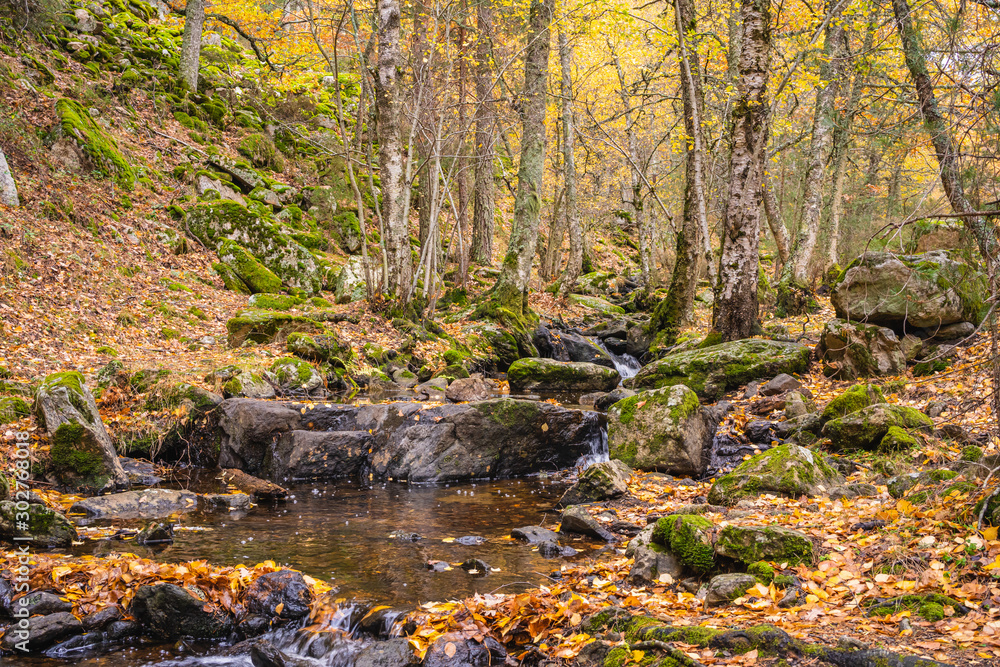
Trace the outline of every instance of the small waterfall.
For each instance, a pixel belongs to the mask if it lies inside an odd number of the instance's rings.
[[[590,453],[583,455],[576,461],[575,466],[584,469],[596,463],[605,462],[609,460],[609,451],[607,433],[606,427],[602,427],[599,432],[599,435],[591,439],[590,444],[591,449]]]
[[[636,358],[626,352],[619,356],[606,348],[603,342],[598,338],[591,338],[590,340],[610,357],[623,380],[634,377],[638,373],[642,366]]]

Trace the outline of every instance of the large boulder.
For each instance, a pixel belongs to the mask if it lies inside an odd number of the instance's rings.
[[[568,331],[554,333],[560,344],[564,347],[569,361],[591,363],[611,368],[615,368],[614,362],[608,353],[580,334]]]
[[[312,364],[297,357],[286,357],[275,360],[269,370],[280,388],[285,395],[307,396],[314,393],[325,393],[323,376]]]
[[[837,419],[858,411],[871,405],[886,402],[883,393],[878,386],[870,384],[858,384],[850,387],[842,393],[832,399],[823,410],[822,419],[826,421]]]
[[[375,437],[366,431],[314,431],[296,430],[281,434],[273,450],[273,454],[266,458],[263,472],[269,478],[280,481],[291,480],[318,480],[360,476],[368,463],[368,453],[374,444]]]
[[[558,504],[564,507],[583,503],[596,502],[619,497],[627,493],[627,482],[632,475],[632,469],[622,461],[612,460],[591,465],[580,476],[577,482],[570,487],[563,495]]]
[[[0,649],[11,652],[18,650],[17,646],[22,646],[28,651],[40,651],[65,638],[83,633],[82,622],[71,613],[65,611],[32,618],[25,629],[20,629],[18,625],[13,625],[7,629],[0,644]]]
[[[746,526],[730,525],[721,529],[716,537],[715,550],[718,555],[737,560],[747,565],[760,561],[769,561],[792,564],[811,563],[814,557],[813,544],[809,537],[802,532],[779,526]]]
[[[219,258],[253,294],[270,293],[279,293],[282,288],[282,280],[244,248],[238,244],[228,239],[222,239],[218,245],[217,250]]]
[[[50,440],[50,456],[53,469],[60,482],[77,491],[106,491],[128,488],[129,480],[120,463],[111,439],[102,421],[93,396],[80,373],[71,371],[48,375],[36,392],[35,416],[48,432]]]
[[[260,471],[266,453],[281,434],[297,428],[302,416],[299,410],[279,403],[249,399],[235,398],[225,400],[220,406],[219,427],[221,434],[219,468],[235,468],[254,475]]]
[[[714,548],[712,544],[713,523],[705,517],[698,515],[675,514],[660,518],[657,522],[652,534],[652,543],[668,549],[684,567],[698,573],[703,573],[713,569],[715,562]]]
[[[166,489],[148,489],[141,491],[132,491],[82,499],[73,504],[70,510],[70,514],[82,514],[89,518],[144,519],[164,518],[173,514],[193,511],[198,508],[198,496],[190,491]]]
[[[697,393],[699,397],[708,400],[717,400],[726,392],[737,388],[753,380],[772,378],[782,373],[802,373],[808,368],[812,350],[805,345],[767,340],[751,339],[724,343],[700,349],[670,354],[643,367],[632,381],[632,386],[637,389],[658,388],[682,384],[687,386]]]
[[[978,323],[985,314],[984,303],[989,292],[986,277],[981,271],[960,261],[944,250],[915,255],[897,255],[881,252],[867,252],[850,264],[833,290],[831,301],[839,318],[870,323],[895,329],[935,327],[963,321]]]
[[[695,392],[682,384],[643,392],[616,402],[608,411],[608,433],[609,455],[634,468],[649,471],[653,470],[676,475],[699,477],[706,471],[710,458],[712,441],[717,425],[715,419],[702,407]]]
[[[816,355],[821,362],[826,376],[841,380],[852,380],[859,377],[871,376],[898,375],[906,371],[906,357],[899,339],[892,329],[868,324],[853,324],[841,319],[833,319],[826,324],[816,347]]]
[[[233,627],[232,620],[227,613],[215,607],[201,590],[193,586],[182,587],[168,583],[139,586],[128,611],[142,627],[145,634],[161,639],[171,641],[184,637],[192,637],[198,639],[220,638],[228,635]]]
[[[310,292],[318,292],[322,286],[321,271],[317,261],[307,249],[281,232],[278,226],[233,201],[219,200],[197,204],[187,211],[186,228],[191,235],[207,247],[217,249],[225,238],[243,247],[279,278],[286,287],[300,289]]]
[[[617,371],[608,367],[586,362],[560,362],[552,359],[526,358],[515,361],[508,370],[508,380],[512,392],[551,392],[582,393],[594,391],[609,391],[618,386],[621,378]]]
[[[226,326],[228,334],[227,343],[230,348],[240,347],[246,341],[262,344],[285,341],[290,335],[297,332],[308,333],[320,333],[324,330],[319,323],[307,317],[286,312],[249,309],[239,312],[227,321]]]
[[[933,421],[924,414],[913,408],[885,403],[877,403],[825,423],[822,432],[823,436],[830,438],[831,444],[835,449],[883,449],[882,442],[894,427],[902,431],[919,430],[930,431],[933,427]],[[886,449],[898,449],[898,444],[887,444]],[[893,443],[900,438],[894,437]]]
[[[261,615],[266,617],[277,616],[284,619],[297,619],[308,615],[312,598],[312,594],[301,573],[290,570],[281,570],[262,575],[253,581],[244,595],[244,603],[250,613]]]
[[[785,444],[774,447],[743,462],[732,471],[715,482],[708,495],[708,501],[713,504],[732,505],[744,498],[751,498],[764,494],[772,494],[791,497],[812,496],[829,491],[835,487],[844,483],[844,478],[819,455],[802,446],[791,444]]]
[[[287,351],[299,357],[312,361],[343,366],[352,359],[354,354],[351,346],[333,334],[315,335],[310,335],[302,333],[294,333],[289,335],[286,343]]]
[[[63,515],[43,505],[34,503],[28,504],[27,509],[19,509],[14,501],[1,501],[0,506],[0,543],[19,545],[26,544],[42,548],[65,548],[71,546],[72,542],[78,539],[77,531],[71,522]]]
[[[115,139],[79,102],[69,97],[62,97],[54,104],[59,123],[59,132],[67,141],[74,142],[85,157],[85,161],[91,166],[112,177],[125,189],[132,190],[135,184],[137,176],[135,169],[123,153]]]

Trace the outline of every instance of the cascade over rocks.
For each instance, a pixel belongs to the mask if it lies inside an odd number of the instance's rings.
[[[54,471],[60,482],[78,491],[105,491],[128,488],[129,480],[121,465],[110,437],[102,421],[93,396],[80,373],[72,371],[48,375],[36,392],[35,415],[48,433],[51,442],[50,454]]]
[[[647,471],[656,471],[676,475],[699,477],[706,471],[710,460],[712,440],[718,424],[710,412],[702,408],[694,391],[683,385],[641,392],[616,403],[608,409],[608,429],[609,455],[632,467]]]
[[[834,288],[831,300],[838,318],[889,327],[901,332],[905,329],[935,327],[964,321],[979,323],[985,313],[984,302],[988,293],[987,279],[982,272],[960,261],[946,251],[934,251],[918,255],[897,255],[881,252],[868,252],[850,264]]]
[[[803,372],[807,369],[811,355],[811,349],[805,345],[758,339],[749,339],[724,343],[704,348],[670,354],[643,367],[631,382],[631,386],[636,389],[658,388],[682,384],[690,388],[701,398],[711,401],[721,398],[725,392],[733,390],[753,380],[772,378],[782,373],[790,374]]]
[[[601,445],[603,416],[595,412],[569,409],[542,402],[502,398],[471,403],[425,406],[409,402],[356,405],[307,406],[229,398],[220,405],[221,467],[238,468],[252,474],[264,474],[279,482],[286,478],[330,479],[364,473],[380,480],[389,478],[414,482],[436,482],[486,478],[501,478],[569,467]]]
[[[511,391],[520,393],[537,391],[548,392],[584,393],[594,391],[609,391],[617,387],[621,380],[619,373],[613,368],[586,362],[560,362],[552,359],[534,358],[524,358],[514,362],[507,371]]]

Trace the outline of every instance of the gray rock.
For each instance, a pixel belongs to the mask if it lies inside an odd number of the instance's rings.
[[[710,458],[711,444],[717,425],[707,411],[702,408],[695,392],[682,384],[660,389],[640,392],[613,405],[608,412],[608,444],[611,458],[620,460],[633,468],[684,476],[699,477],[706,471]]]
[[[294,430],[281,435],[266,459],[263,472],[268,478],[281,481],[290,480],[317,480],[350,477],[358,477],[367,464],[369,451],[375,444],[375,437],[366,431],[312,431]]]
[[[246,511],[250,509],[251,505],[251,499],[249,495],[245,493],[230,493],[226,494],[206,494],[200,497],[200,507],[205,511],[213,512]]]
[[[621,379],[620,375],[615,369],[589,362],[560,362],[552,359],[534,358],[524,358],[514,362],[508,370],[508,379],[512,392],[522,393],[533,392],[550,392],[583,393],[595,391],[610,391],[617,387]]]
[[[8,628],[0,642],[0,648],[9,651],[14,651],[21,643],[30,651],[40,651],[65,638],[73,635],[83,633],[82,624],[74,615],[68,612],[61,612],[32,618],[26,631],[16,627]]]
[[[244,603],[250,612],[269,617],[276,616],[285,619],[295,619],[307,616],[312,599],[312,594],[301,573],[289,570],[282,570],[261,575],[249,586],[244,595]]]
[[[786,420],[790,420],[805,416],[816,411],[816,406],[813,400],[808,398],[798,391],[792,391],[785,395],[785,402],[784,415]]]
[[[232,620],[227,613],[211,605],[200,589],[193,587],[184,588],[168,583],[139,586],[128,612],[143,627],[144,633],[157,638],[170,641],[186,636],[201,639],[226,637],[232,629]]]
[[[923,347],[924,341],[918,337],[908,333],[899,339],[902,352],[906,362],[913,362],[921,352]]]
[[[635,585],[641,585],[659,583],[664,575],[676,581],[683,573],[683,567],[674,554],[659,545],[648,544],[636,546],[633,552],[634,562],[630,570],[628,577],[631,583]]]
[[[448,400],[455,402],[468,402],[485,400],[496,394],[497,388],[493,381],[478,377],[458,378],[449,385],[445,393]]]
[[[332,287],[335,297],[335,302],[339,304],[362,300],[366,297],[366,287],[364,261],[363,257],[355,255],[349,257],[336,278]],[[381,264],[370,260],[369,271],[373,286],[381,283]]]
[[[779,608],[786,609],[800,606],[806,603],[807,599],[807,593],[801,587],[793,586],[787,589],[777,605]]]
[[[708,584],[698,593],[698,597],[704,600],[706,607],[712,607],[723,606],[744,595],[746,591],[756,585],[756,579],[753,575],[735,573],[718,575],[712,578]]]
[[[0,204],[10,207],[18,207],[20,204],[16,184],[2,148],[0,148]]]
[[[262,466],[266,452],[273,444],[277,436],[298,427],[302,415],[299,411],[280,403],[237,398],[225,400],[220,407],[221,414],[219,424],[221,434],[219,468],[236,468],[252,474],[258,473]]]
[[[419,400],[426,401],[442,401],[446,400],[445,388],[440,386],[442,383],[447,385],[447,381],[439,377],[440,382],[435,380],[419,384],[413,388],[415,394]]]
[[[217,33],[212,32],[210,33],[204,33],[201,40],[202,46],[208,46],[217,47],[217,48],[222,46],[222,40],[221,35]]]
[[[392,372],[393,381],[400,386],[407,389],[415,387],[419,382],[418,377],[407,369],[398,369]]]
[[[42,548],[66,548],[78,539],[77,531],[69,520],[61,514],[41,504],[28,504],[27,530],[22,529],[23,518],[19,518],[15,502],[3,500],[0,504],[0,543],[5,543],[22,545],[26,544]],[[26,541],[20,538],[31,538]],[[15,544],[14,538],[19,538]]]
[[[708,495],[708,501],[713,504],[724,505],[733,505],[743,498],[749,498],[768,493],[790,497],[809,496],[825,493],[844,483],[844,478],[823,459],[821,455],[796,444],[785,444],[774,447],[743,462],[730,473],[718,479],[713,485]]]
[[[355,657],[353,667],[406,667],[419,664],[406,638],[396,638],[385,641],[375,642],[360,651]]]
[[[889,433],[890,428],[896,427],[905,431],[916,430],[929,431],[934,427],[931,419],[917,410],[909,407],[884,403],[875,403],[840,418],[829,421],[823,427],[822,434],[830,439],[833,449],[873,449],[882,447],[882,441]]]
[[[94,16],[89,13],[86,9],[79,8],[74,11],[74,17],[76,21],[75,28],[78,31],[84,33],[94,33],[98,28],[98,23]]]
[[[599,539],[608,542],[613,542],[618,539],[607,530],[581,506],[570,506],[563,512],[560,525],[560,533],[575,533]]]
[[[627,332],[626,343],[626,352],[637,359],[641,359],[648,352],[654,336],[648,332],[644,326],[640,325],[630,326]]]
[[[136,537],[135,543],[141,545],[159,545],[173,543],[173,524],[158,522],[152,522],[144,527]]]
[[[239,373],[226,383],[223,388],[224,397],[229,398],[267,399],[275,398],[276,393],[270,373],[260,374],[243,369],[239,369]]]
[[[163,518],[175,513],[191,512],[197,509],[198,503],[197,495],[189,491],[165,489],[148,489],[141,491],[133,491],[83,499],[74,503],[70,509],[71,514],[83,514],[90,518],[104,518],[127,519],[145,518],[150,519]]]
[[[813,543],[805,533],[779,526],[750,526],[728,525],[721,529],[716,538],[715,549],[717,554],[740,561],[747,565],[760,561],[787,562],[791,564],[813,563]]]
[[[570,361],[591,363],[615,369],[614,362],[607,353],[580,334],[565,331],[558,334],[560,341],[565,348]]]
[[[324,392],[324,377],[311,363],[295,357],[285,357],[275,361],[269,369],[285,395],[307,395]]]
[[[439,636],[428,650],[423,662],[423,667],[488,667],[505,664],[507,657],[506,651],[501,644],[488,636],[480,643],[471,639],[467,639],[460,633],[449,633]]]
[[[556,532],[537,526],[525,526],[527,527],[516,528],[511,531],[511,537],[518,540],[526,542],[533,545],[545,542],[558,542],[559,537]]]
[[[627,493],[627,481],[632,475],[632,469],[622,461],[612,460],[591,465],[580,476],[577,482],[567,490],[559,501],[558,506],[567,506],[591,502],[595,502],[619,497]]]
[[[605,393],[599,398],[594,401],[593,405],[596,410],[606,411],[614,404],[626,398],[636,395],[636,391],[629,389],[619,388],[609,392]]]
[[[906,356],[895,332],[888,328],[867,324],[853,324],[841,319],[833,319],[826,324],[816,348],[816,355],[822,362],[824,372],[827,376],[842,380],[852,380],[860,377],[886,375],[898,375],[906,370]]]
[[[51,442],[50,453],[54,469],[60,482],[76,490],[105,491],[128,488],[129,481],[120,463],[112,441],[103,424],[94,399],[81,374],[74,371],[49,375],[40,385],[35,398],[35,416],[47,431]]]
[[[777,376],[766,383],[760,388],[760,393],[765,396],[771,396],[781,394],[798,389],[802,386],[801,382],[786,373],[782,373]]]
[[[932,338],[939,341],[948,341],[967,338],[973,334],[976,330],[976,325],[970,322],[960,322],[957,323],[929,329],[925,332]]]
[[[14,600],[11,608],[12,610],[27,609],[30,616],[45,615],[61,612],[71,612],[73,608],[72,603],[64,600],[55,594],[45,591],[39,591],[37,592],[31,592]]]

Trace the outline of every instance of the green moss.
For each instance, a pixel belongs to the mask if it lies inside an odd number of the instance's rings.
[[[773,579],[774,585],[778,588],[787,588],[795,584],[795,579],[790,575],[781,574],[783,575],[776,575]]]
[[[706,572],[712,569],[715,563],[714,550],[705,534],[714,527],[711,521],[701,515],[671,515],[657,520],[653,535],[653,541],[670,549],[684,565],[697,572]]]
[[[102,354],[107,356],[116,357],[118,356],[118,352],[113,347],[107,346],[100,346],[95,350],[98,354]]]
[[[251,290],[246,284],[228,265],[221,263],[212,263],[213,270],[222,280],[226,289],[242,294],[251,294]]]
[[[508,427],[523,424],[527,424],[535,422],[542,411],[535,401],[503,398],[474,404],[474,408],[496,423]]]
[[[93,423],[97,415],[91,413],[86,397],[86,391],[84,378],[79,372],[73,371],[53,373],[46,377],[39,390],[48,393],[59,387],[65,388],[71,404],[87,422]]]
[[[56,112],[59,117],[63,133],[74,138],[96,167],[106,174],[115,177],[120,185],[129,190],[133,189],[136,179],[136,172],[123,155],[114,139],[99,125],[94,121],[87,110],[74,100],[67,98],[60,98],[56,104]]]
[[[936,622],[941,620],[945,617],[944,608],[940,603],[926,601],[919,607],[919,614],[926,620],[932,622]]]
[[[53,465],[57,470],[70,471],[84,478],[93,476],[102,472],[103,464],[100,456],[83,448],[86,430],[81,424],[71,421],[62,423],[53,434],[50,450],[50,454]]]
[[[749,565],[747,569],[747,573],[754,576],[763,584],[770,584],[774,580],[775,574],[774,568],[768,563],[764,561],[759,561]]]
[[[862,604],[867,606],[867,611],[870,615],[881,616],[891,615],[906,610],[919,614],[927,620],[934,622],[944,618],[944,607],[949,606],[958,614],[966,614],[966,608],[957,600],[941,594],[929,594],[927,595],[906,595],[891,599],[887,601],[872,600]]]
[[[845,392],[831,400],[822,413],[822,417],[826,421],[843,417],[876,403],[885,403],[885,398],[878,386],[871,384],[858,384],[848,388]]]
[[[783,530],[771,527],[743,527],[730,525],[725,527],[719,532],[716,542],[716,552],[744,563],[754,563],[763,560],[795,564],[812,562],[814,555],[812,542],[803,534],[790,530]]]
[[[266,310],[283,311],[287,311],[294,307],[302,304],[304,300],[299,297],[276,294],[268,294],[260,293],[252,296],[249,301],[249,305],[258,308]]]
[[[269,168],[276,172],[284,172],[284,161],[274,144],[267,136],[261,133],[253,133],[243,138],[240,142],[237,150],[251,161],[255,166]]]
[[[975,445],[969,445],[964,447],[961,454],[961,461],[978,462],[983,458],[983,449]]]
[[[918,447],[919,443],[911,434],[897,426],[891,426],[886,434],[879,443],[878,450],[882,452],[906,451]]]
[[[6,397],[0,397],[0,425],[12,423],[22,418],[30,416],[31,412],[31,407],[24,399],[19,396],[10,396]]]
[[[279,293],[283,285],[281,279],[277,276],[240,245],[228,239],[223,239],[218,246],[218,253],[221,260],[232,269],[233,273],[237,276],[255,293]]]

